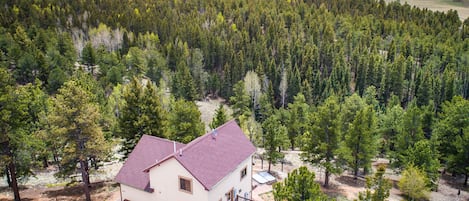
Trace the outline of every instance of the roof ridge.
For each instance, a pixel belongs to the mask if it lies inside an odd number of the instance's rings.
[[[210,131],[201,136],[200,136],[187,144],[182,144],[185,145],[174,153],[171,153],[167,156],[158,161],[151,165],[143,169],[144,172],[148,172],[151,168],[173,157],[183,166],[184,166],[178,159],[178,157],[177,157],[181,150],[182,152],[186,151],[189,148],[200,142],[208,136],[210,135],[208,134],[214,131]],[[219,129],[236,121],[233,119],[228,121],[222,125],[216,128],[217,129]]]
[[[152,138],[156,140],[157,140],[173,143],[173,142],[178,143],[183,145],[187,145],[186,144],[179,142],[178,142],[174,140],[170,140],[165,138],[154,136],[146,134],[141,135],[144,136]]]

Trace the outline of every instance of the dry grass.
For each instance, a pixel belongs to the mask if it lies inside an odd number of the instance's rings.
[[[457,11],[460,17],[461,21],[466,20],[469,16],[469,1],[467,0],[463,0],[460,2],[455,2],[452,0],[400,0],[401,3],[407,2],[409,5],[416,6],[422,8],[427,8],[434,11],[440,11],[445,12],[451,9]],[[392,2],[397,0],[386,0],[386,2]]]

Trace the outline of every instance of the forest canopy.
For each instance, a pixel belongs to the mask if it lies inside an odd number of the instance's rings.
[[[204,129],[194,101],[212,97],[223,97],[231,105],[234,117],[256,145],[270,148],[266,156],[273,165],[284,157],[276,147],[302,148],[304,160],[311,162],[321,161],[329,168],[325,175],[340,173],[343,166],[350,166],[356,177],[361,168],[368,174],[371,158],[379,154],[393,158],[393,167],[403,170],[413,165],[427,175],[426,185],[434,189],[440,165],[457,174],[464,174],[468,181],[469,113],[469,18],[461,21],[456,11],[436,12],[396,2],[387,3],[383,0],[193,0],[74,0],[16,0],[0,2],[0,105],[2,117],[0,121],[0,167],[6,167],[6,171],[0,171],[10,179],[30,176],[34,167],[46,166],[52,161],[62,166],[60,177],[75,171],[78,157],[85,182],[89,163],[97,168],[98,164],[110,156],[110,142],[115,138],[126,139],[122,149],[127,155],[143,133],[188,142],[202,134]],[[81,107],[93,111],[88,123],[94,128],[82,133],[84,114],[70,113],[69,122],[60,122],[61,111],[73,111]],[[99,139],[100,149],[89,145],[89,139]],[[66,141],[78,141],[64,153]],[[226,120],[222,114],[213,125],[220,125]],[[381,146],[362,147],[361,141]],[[70,99],[78,93],[81,100]],[[318,137],[335,140],[316,141]],[[315,141],[325,148],[318,150]],[[181,116],[189,118],[181,123]],[[64,155],[71,157],[62,162]],[[84,153],[68,153],[77,150]],[[434,159],[424,161],[419,158]]]

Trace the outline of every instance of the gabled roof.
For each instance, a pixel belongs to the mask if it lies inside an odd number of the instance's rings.
[[[243,133],[241,129],[233,119],[218,128],[196,139],[185,146],[175,154],[170,155],[160,161],[154,163],[150,166],[146,166],[145,171],[147,172],[152,168],[162,163],[171,158],[174,158],[204,186],[206,190],[210,190],[222,179],[231,172],[235,170],[240,163],[245,160],[254,153],[256,149]]]
[[[150,191],[149,182],[149,178],[148,173],[142,171],[144,168],[149,166],[157,161],[161,160],[170,155],[174,153],[174,142],[164,139],[152,136],[147,135],[143,135],[137,144],[120,170],[116,177],[116,182],[124,184],[142,190]],[[176,150],[180,149],[185,145],[176,142]]]

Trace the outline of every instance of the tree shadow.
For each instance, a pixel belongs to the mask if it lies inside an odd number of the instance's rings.
[[[337,178],[336,177],[336,182],[337,181],[343,184],[354,187],[365,187],[366,181],[365,183],[364,179],[359,177],[355,179],[354,177],[346,175],[343,175]]]
[[[453,176],[449,174],[442,174],[442,176],[440,177],[442,181],[446,183],[449,186],[455,189],[460,189],[460,190],[469,192],[469,185],[467,186],[465,186],[463,185],[464,181],[464,175],[459,175]]]
[[[76,185],[52,190],[48,190],[43,193],[47,195],[47,197],[73,196],[79,196],[83,195],[83,187],[82,183],[77,183]],[[103,181],[99,182],[93,183],[91,185],[91,192],[92,194],[97,193],[104,191],[109,184]],[[119,184],[112,184],[109,186],[114,186]]]
[[[322,192],[326,194],[328,196],[333,198],[342,197],[343,195],[343,190],[339,188],[339,185],[335,184],[331,182],[330,182],[328,187],[327,188],[322,185],[325,183],[317,181],[316,181],[320,186]]]

